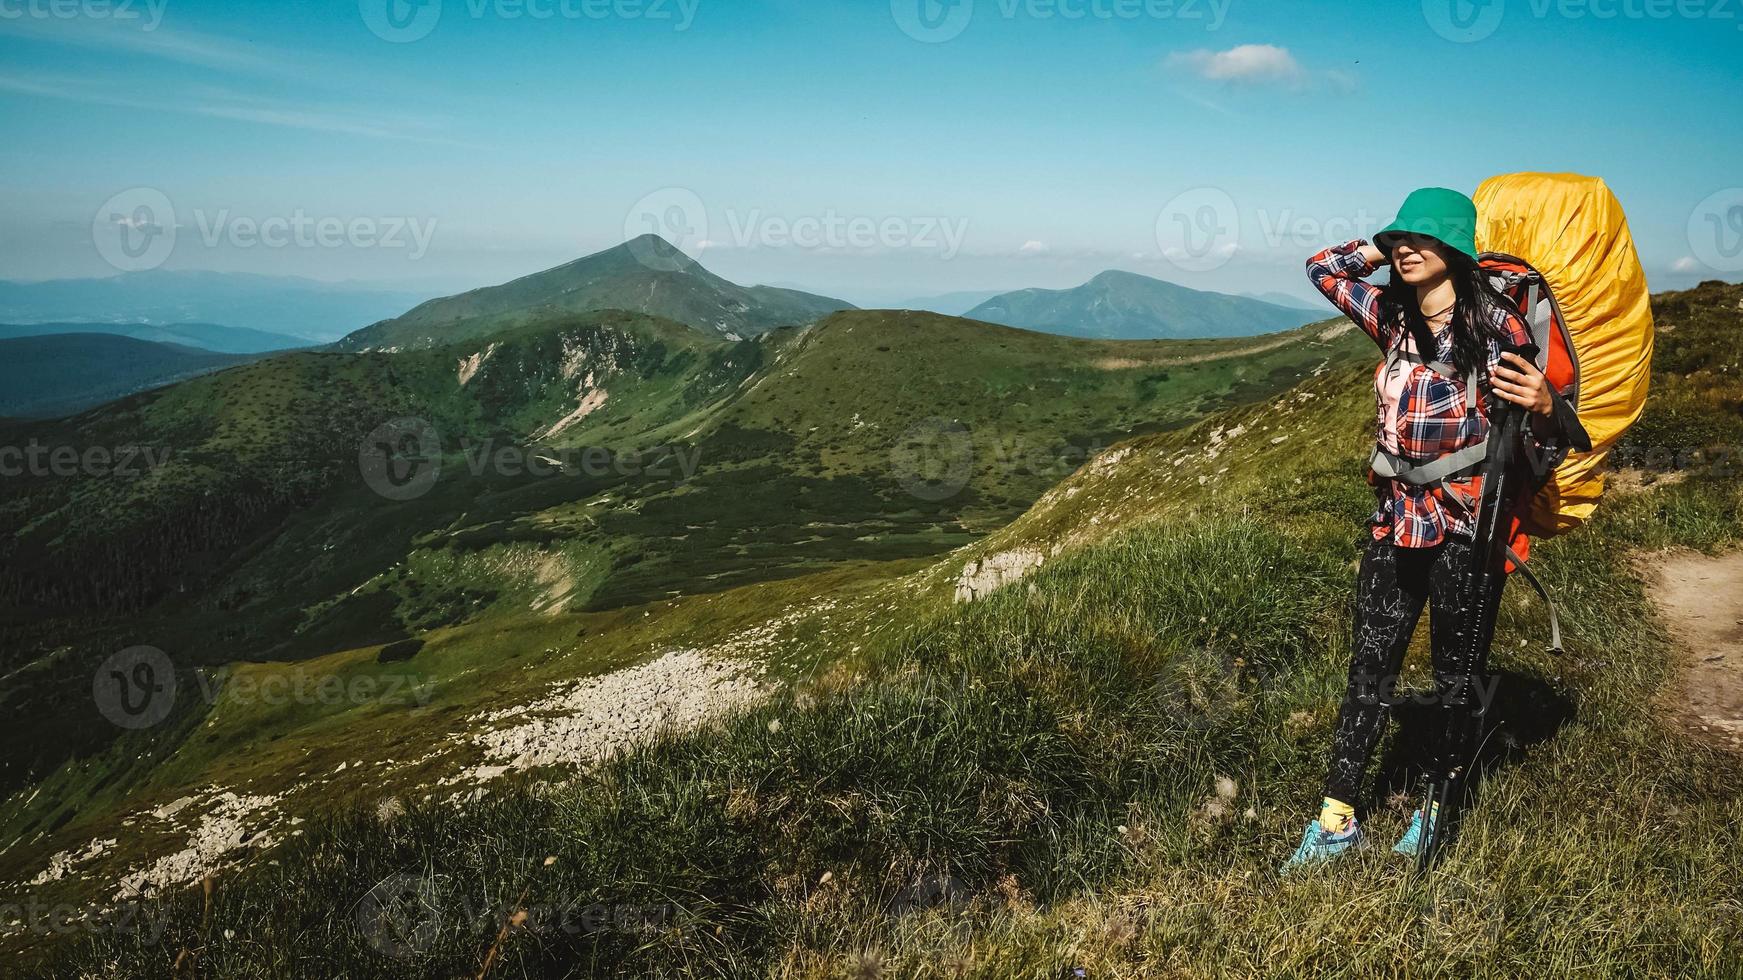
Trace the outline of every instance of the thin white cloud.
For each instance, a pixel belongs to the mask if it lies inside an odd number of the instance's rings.
[[[1270,82],[1299,82],[1307,74],[1294,56],[1285,48],[1267,44],[1245,44],[1222,51],[1203,49],[1172,53],[1168,59],[1169,67],[1188,70],[1208,80],[1251,83]]]
[[[257,43],[198,32],[146,27],[136,22],[96,18],[20,18],[0,20],[0,36],[146,57],[216,70],[288,77],[300,74],[305,68],[295,56]]]
[[[206,86],[199,88],[196,94],[182,93],[180,97],[138,98],[113,94],[112,90],[89,79],[43,76],[28,78],[12,75],[0,75],[0,91],[80,103],[155,112],[173,112],[266,125],[374,138],[450,144],[455,142],[438,136],[430,124],[408,119],[397,126],[340,107],[299,104],[263,99]]]
[[[1676,260],[1671,267],[1672,271],[1679,273],[1688,273],[1697,271],[1702,268],[1702,263],[1692,256],[1685,256]]]
[[[1201,49],[1171,53],[1163,64],[1170,70],[1227,86],[1261,87],[1272,86],[1298,90],[1324,86],[1340,94],[1351,94],[1360,87],[1356,73],[1343,69],[1311,70],[1303,66],[1288,48],[1267,44],[1244,44],[1220,51]],[[1213,103],[1200,103],[1222,111],[1222,106]]]
[[[1049,251],[1048,247],[1044,242],[1037,240],[1031,240],[1024,243],[1018,250],[1018,254],[1028,256],[1045,254]]]

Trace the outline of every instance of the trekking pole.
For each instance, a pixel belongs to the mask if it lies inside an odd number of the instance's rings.
[[[1522,475],[1516,465],[1526,410],[1502,401],[1492,422],[1482,473],[1477,527],[1462,602],[1467,614],[1467,627],[1453,653],[1451,674],[1458,694],[1469,703],[1448,708],[1446,726],[1422,813],[1422,835],[1418,855],[1418,872],[1428,871],[1455,835],[1476,757],[1488,705],[1473,697],[1488,660],[1501,593],[1506,581],[1505,566],[1516,482]],[[1530,346],[1514,351],[1532,361],[1536,350]]]

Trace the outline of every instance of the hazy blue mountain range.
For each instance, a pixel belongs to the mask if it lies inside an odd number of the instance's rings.
[[[116,399],[253,360],[253,355],[215,352],[185,346],[99,333],[61,333],[51,335],[0,339],[0,417],[57,417],[73,414]]]
[[[1108,270],[1081,286],[1061,290],[1027,289],[999,295],[966,312],[967,318],[1079,337],[1105,339],[1175,339],[1247,336],[1293,328],[1324,316],[1324,312],[1317,313],[1249,298],[1199,290],[1129,272]]]
[[[240,354],[260,353],[311,346],[308,340],[287,335],[207,323],[181,323],[158,325],[142,323],[61,322],[57,323],[0,324],[0,339],[70,334],[105,334],[164,344],[180,345],[214,352]]]
[[[307,342],[329,342],[365,325],[399,313],[437,293],[417,290],[236,273],[155,270],[97,279],[71,279],[30,282],[0,281],[0,323],[82,322],[172,324],[211,323],[299,338]]]
[[[400,316],[360,330],[338,343],[338,350],[418,349],[490,334],[548,314],[617,309],[669,319],[721,338],[747,338],[783,326],[805,326],[831,313],[854,308],[852,304],[791,289],[769,286],[741,286],[715,275],[657,235],[646,235],[624,244],[514,281],[426,302]]]
[[[907,298],[891,304],[892,308],[928,311],[950,316],[960,316],[993,298],[1005,294],[1005,290],[973,290]]]

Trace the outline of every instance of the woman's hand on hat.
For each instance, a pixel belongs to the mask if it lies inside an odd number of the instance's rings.
[[[1359,252],[1368,262],[1370,266],[1376,268],[1390,262],[1387,254],[1376,246],[1370,243],[1363,243],[1359,248]]]
[[[1549,382],[1533,363],[1516,354],[1510,352],[1501,354],[1501,359],[1491,374],[1491,383],[1496,394],[1507,401],[1525,408],[1539,415],[1548,416],[1553,413],[1554,404]]]

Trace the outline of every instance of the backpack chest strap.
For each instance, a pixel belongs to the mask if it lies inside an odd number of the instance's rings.
[[[1487,456],[1488,443],[1486,439],[1480,442],[1421,464],[1414,463],[1377,445],[1371,460],[1371,468],[1376,475],[1418,486],[1465,478],[1475,474],[1481,467]]]

